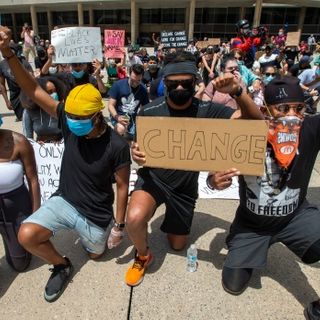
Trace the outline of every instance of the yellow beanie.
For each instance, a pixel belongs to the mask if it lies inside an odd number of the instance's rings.
[[[73,115],[82,116],[86,116],[91,115],[103,109],[104,105],[101,94],[93,85],[88,83],[89,84],[79,85],[72,89],[67,97],[65,104],[65,111]]]

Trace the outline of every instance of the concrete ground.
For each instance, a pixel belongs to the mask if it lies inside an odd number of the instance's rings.
[[[319,263],[309,266],[302,264],[299,259],[279,243],[270,248],[267,269],[255,272],[247,290],[241,296],[232,296],[223,290],[221,284],[221,271],[226,254],[225,239],[238,202],[231,200],[200,199],[197,204],[195,216],[189,243],[196,243],[199,251],[199,267],[196,273],[187,273],[186,268],[186,250],[177,253],[169,249],[165,236],[159,229],[163,218],[164,206],[159,207],[149,226],[149,242],[155,257],[155,262],[146,275],[144,281],[132,290],[124,282],[124,275],[133,257],[133,248],[127,236],[119,248],[106,252],[99,262],[90,261],[82,249],[77,234],[62,232],[53,239],[58,250],[72,260],[75,270],[73,279],[59,300],[51,304],[47,303],[43,297],[44,287],[50,275],[49,266],[34,256],[30,267],[26,272],[18,274],[9,267],[5,260],[3,246],[0,240],[0,319],[105,319],[160,320],[193,319],[265,320],[304,319],[303,312],[304,307],[320,295]],[[309,201],[320,204],[319,194],[320,188],[320,163],[318,159],[313,173],[308,194]],[[0,113],[3,117],[4,123],[3,127],[21,132],[21,122],[15,122],[14,114],[6,109],[0,96]]]

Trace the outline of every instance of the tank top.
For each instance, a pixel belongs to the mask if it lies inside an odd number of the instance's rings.
[[[19,160],[4,162],[0,162],[0,194],[2,194],[10,192],[16,189],[22,185],[23,184],[24,170],[22,162],[18,159]]]

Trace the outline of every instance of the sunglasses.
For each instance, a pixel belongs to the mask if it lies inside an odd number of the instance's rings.
[[[180,84],[184,89],[192,89],[194,85],[194,79],[175,80],[170,80],[166,79],[165,82],[165,84],[168,90],[172,90],[177,88]]]
[[[235,71],[238,71],[239,73],[240,69],[238,66],[234,66],[236,67],[230,67],[226,68],[226,71],[231,73]]]
[[[266,73],[264,74],[268,77],[269,76],[274,76],[276,74],[274,73]]]
[[[274,107],[278,112],[287,114],[293,108],[296,113],[303,114],[307,105],[303,104],[299,103],[301,104],[284,104],[274,105]]]

